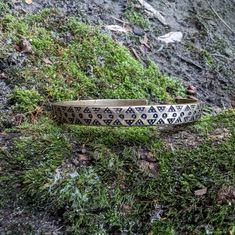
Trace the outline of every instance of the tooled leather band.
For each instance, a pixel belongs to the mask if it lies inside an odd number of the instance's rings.
[[[131,100],[113,99],[102,99],[98,100],[87,100],[69,101],[53,103],[52,106],[52,115],[55,120],[61,123],[77,124],[95,126],[147,126],[168,124],[180,124],[192,122],[198,119],[202,115],[203,107],[203,103],[192,99],[181,99],[177,101],[177,104],[172,104],[148,105],[146,100],[130,99]]]

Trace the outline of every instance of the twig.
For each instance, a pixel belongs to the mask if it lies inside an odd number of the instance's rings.
[[[205,69],[198,64],[187,58],[181,56],[177,54],[175,55],[183,61],[187,62],[187,63],[192,65],[200,69],[201,70]]]
[[[131,48],[131,50],[136,58],[137,59],[140,61],[141,61],[141,59],[138,54],[134,48]]]
[[[113,16],[110,17],[117,21],[124,24],[124,25],[129,24],[128,22],[124,21]]]
[[[212,8],[211,9],[214,13],[221,21],[234,35],[235,33],[233,30],[225,21],[218,13],[208,1],[207,0],[208,5]]]

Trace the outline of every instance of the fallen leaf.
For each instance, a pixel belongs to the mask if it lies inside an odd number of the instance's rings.
[[[201,196],[207,193],[207,188],[206,187],[195,191],[194,190],[194,195],[197,196]]]
[[[15,119],[15,125],[17,126],[21,125],[24,121],[25,119],[25,115],[23,114],[16,114]]]
[[[169,33],[168,33],[164,35],[160,36],[157,38],[158,40],[163,42],[167,44],[169,43],[180,42],[182,40],[183,36],[182,32],[171,32]]]
[[[219,190],[218,195],[218,202],[219,204],[228,202],[233,203],[235,202],[235,187],[229,186],[231,187],[224,187]]]
[[[1,73],[0,75],[0,79],[6,79],[7,78],[5,73]]]
[[[43,112],[43,108],[41,107],[36,107],[36,109],[30,113],[30,121],[31,123],[35,123],[36,121],[42,113]]]
[[[149,49],[150,49],[150,46],[148,44],[148,39],[146,35],[145,35],[143,39],[140,40],[140,43]]]
[[[139,160],[138,163],[141,171],[148,175],[148,176],[153,177],[157,176],[158,175],[158,171],[156,162],[151,162],[144,160]]]
[[[25,0],[25,3],[30,4],[32,4],[32,0]]]
[[[32,48],[30,43],[26,38],[22,38],[20,42],[18,43],[20,44],[15,44],[14,47],[16,50],[22,53],[30,53],[32,52]]]
[[[48,58],[44,58],[42,59],[44,63],[49,64],[51,65],[52,63]]]
[[[143,0],[139,0],[139,3],[148,11],[152,13],[153,13],[154,17],[155,15],[156,17],[163,25],[167,25],[167,23],[164,17],[160,12],[153,8],[150,4]]]
[[[105,28],[110,29],[108,30],[114,31],[126,33],[130,31],[130,29],[117,25],[106,25]]]

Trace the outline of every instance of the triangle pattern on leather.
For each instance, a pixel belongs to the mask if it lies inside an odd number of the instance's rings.
[[[84,122],[88,125],[92,124],[91,123],[91,119],[84,119]]]
[[[106,109],[105,107],[104,113],[112,113],[112,111],[107,107]]]
[[[87,107],[86,107],[83,112],[86,113],[91,113],[90,109]]]
[[[73,123],[74,122],[74,118],[68,118],[69,122],[69,123]]]
[[[189,117],[184,117],[184,121],[187,122],[189,121]]]
[[[125,121],[130,127],[132,125],[135,120],[125,120]]]
[[[105,120],[103,120],[106,125],[111,125],[109,124],[113,121],[109,119]]]
[[[73,112],[73,108],[70,106],[67,110],[67,112]]]
[[[173,106],[170,106],[169,110],[168,108],[168,112],[176,112],[175,108]]]
[[[75,124],[82,124],[80,120],[78,119],[76,119],[75,122]]]
[[[121,113],[123,109],[121,108],[114,108],[114,111],[119,114],[120,113]]]
[[[92,109],[95,113],[99,112],[100,108],[94,107],[92,107]]]
[[[156,109],[152,106],[151,106],[148,111],[148,113],[155,113],[156,111]]]
[[[167,119],[169,124],[170,124],[174,123],[175,119],[176,118],[169,118]]]
[[[160,118],[157,122],[157,124],[165,124],[164,120]]]
[[[93,125],[97,125],[98,126],[102,124],[96,119],[95,119],[92,124]]]
[[[190,111],[191,109],[191,108],[188,104],[185,109],[185,111]]]
[[[164,111],[166,107],[164,106],[157,106],[158,111],[160,112],[164,112]]]
[[[178,123],[182,123],[182,121],[180,117],[179,116],[175,122],[175,124]]]
[[[136,121],[138,122],[135,123],[135,125],[140,126],[144,125],[143,121],[140,119]]]
[[[145,107],[135,107],[135,110],[140,113],[142,113],[145,109]]]
[[[116,119],[113,124],[113,125],[118,126],[123,124],[119,121],[121,120]]]
[[[156,119],[147,119],[147,121],[149,125],[153,125],[156,121]]]
[[[126,110],[126,113],[135,113],[133,109],[130,107]]]
[[[75,112],[79,112],[81,109],[81,107],[74,107]]]
[[[182,105],[177,105],[175,106],[178,111],[181,111],[184,106]]]

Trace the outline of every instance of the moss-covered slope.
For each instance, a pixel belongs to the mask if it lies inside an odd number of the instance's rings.
[[[175,95],[183,93],[182,86],[159,73],[155,65],[151,61],[146,68],[131,57],[128,51],[114,42],[109,38],[73,19],[65,20],[53,12],[45,11],[39,14],[20,19],[8,15],[0,20],[1,40],[6,46],[0,50],[4,62],[8,54],[14,54],[18,61],[22,60],[22,53],[16,52],[13,45],[19,46],[23,37],[31,44],[32,52],[23,57],[23,62],[16,63],[5,69],[9,83],[13,87],[11,98],[15,113],[22,112],[29,118],[22,121],[20,126],[5,130],[4,136],[14,132],[19,133],[7,147],[1,147],[0,156],[0,182],[1,210],[15,201],[28,206],[31,210],[46,211],[62,219],[63,229],[71,234],[202,234],[206,232],[222,234],[229,232],[234,234],[234,214],[235,210],[233,193],[235,181],[234,171],[235,131],[235,115],[233,110],[227,111],[216,117],[207,117],[192,126],[182,127],[177,133],[187,130],[190,135],[200,136],[200,143],[192,150],[183,145],[181,149],[169,148],[161,133],[154,128],[112,128],[84,127],[64,125],[59,126],[50,119],[48,113],[36,107],[51,101],[84,97],[101,98],[147,98],[151,100],[171,100]],[[213,135],[213,129],[226,130],[228,134],[216,139]],[[20,233],[30,233],[22,227]],[[201,188],[205,192],[195,196]],[[169,132],[169,138],[173,134]]]

